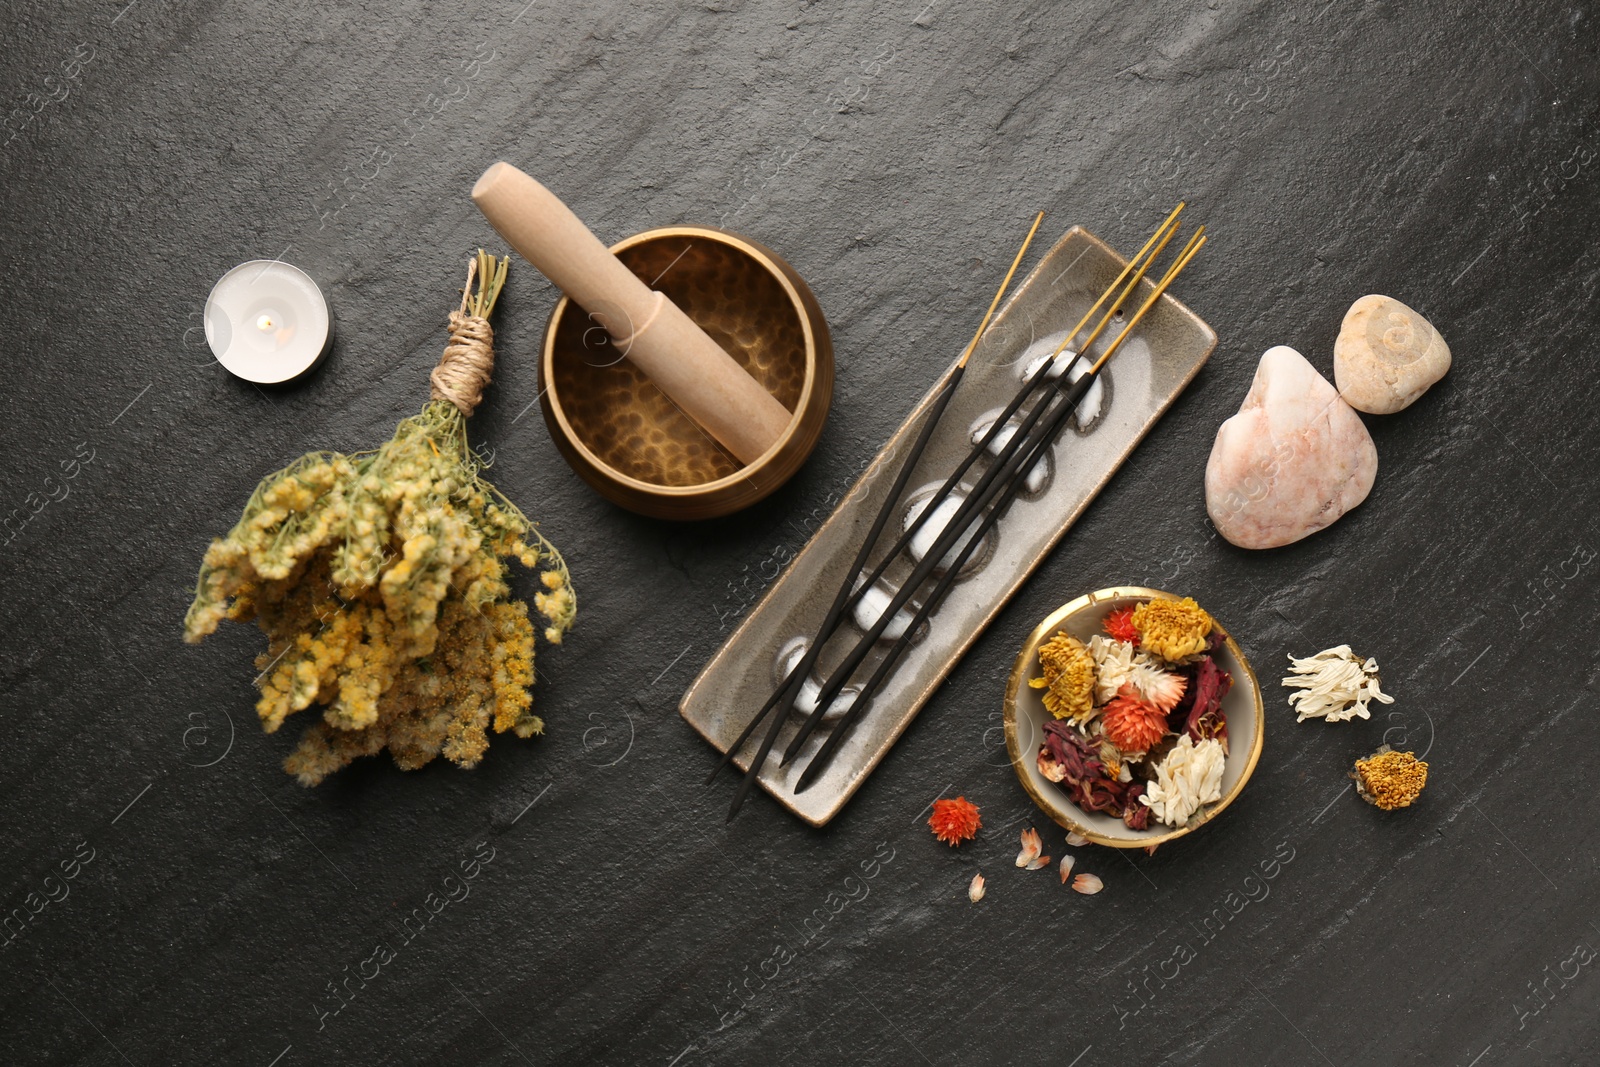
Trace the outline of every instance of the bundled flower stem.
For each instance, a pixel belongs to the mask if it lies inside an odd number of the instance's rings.
[[[387,748],[402,769],[419,768],[440,754],[465,767],[475,766],[487,748],[487,727],[528,737],[544,727],[531,711],[534,635],[526,604],[511,597],[503,558],[544,569],[534,606],[546,618],[545,639],[558,644],[577,614],[566,563],[520,510],[480,475],[484,465],[467,444],[465,421],[480,400],[492,366],[492,330],[487,323],[509,267],[480,250],[470,267],[461,307],[450,315],[451,340],[433,376],[433,399],[376,451],[352,454],[313,451],[261,481],[232,532],[209,546],[185,623],[185,640],[197,643],[224,619],[255,620],[268,637],[268,649],[257,659],[258,714],[267,733],[275,731],[289,714],[324,704],[322,721],[310,726],[284,767],[308,786],[357,758]]]

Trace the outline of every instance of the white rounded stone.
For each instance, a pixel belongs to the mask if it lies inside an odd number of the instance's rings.
[[[1376,293],[1359,298],[1345,315],[1334,348],[1334,371],[1339,393],[1353,408],[1373,414],[1395,413],[1410,405],[1449,370],[1452,353],[1443,338],[1427,319],[1402,302]]]

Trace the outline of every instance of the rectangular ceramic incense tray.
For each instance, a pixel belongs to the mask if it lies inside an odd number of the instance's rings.
[[[826,718],[788,768],[777,762],[826,676],[873,618],[860,612],[874,601],[880,611],[916,563],[910,555],[891,564],[880,584],[886,596],[865,598],[826,648],[758,777],[761,785],[781,803],[814,827],[825,824],[846,804],[969,648],[1202,367],[1216,344],[1216,334],[1204,321],[1170,295],[1164,295],[1110,362],[1024,493],[970,559],[965,573],[888,679],[822,776],[803,794],[793,792],[793,783],[831,730]],[[939,380],[895,433],[837,508],[700,674],[681,700],[680,713],[709,742],[724,752],[763,703],[824,617],[939,387]],[[906,516],[939,486],[1020,386],[1031,363],[1049,353],[1124,268],[1126,260],[1081,227],[1074,227],[1047,253],[1006,303],[973,353],[965,375],[908,484],[906,501],[881,538],[875,565],[911,520]],[[854,675],[864,680],[889,646],[885,640]],[[763,723],[735,761],[744,771],[764,729]],[[1120,331],[1115,319],[1091,351],[1094,355]],[[1139,306],[1155,287],[1147,278],[1129,308]],[[967,485],[983,474],[984,460],[969,472]],[[833,705],[842,714],[849,689]],[[892,623],[884,637],[899,636]]]

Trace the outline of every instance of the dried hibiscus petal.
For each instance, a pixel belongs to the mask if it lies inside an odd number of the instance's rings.
[[[1218,665],[1209,655],[1198,661],[1194,686],[1195,697],[1187,713],[1184,730],[1194,740],[1215,739],[1221,743],[1226,754],[1228,745],[1225,713],[1221,710],[1221,702],[1232,687],[1232,676]]]
[[[1061,784],[1075,804],[1083,810],[1091,812],[1103,812],[1121,818],[1124,802],[1125,785],[1111,777],[1099,754],[1100,738],[1086,738],[1065,722],[1050,721],[1043,724],[1049,754],[1061,768],[1063,776]]]
[[[1145,793],[1145,785],[1139,781],[1129,785],[1125,798],[1125,806],[1122,818],[1126,826],[1132,830],[1141,831],[1147,829],[1151,808],[1138,802],[1138,797]]]

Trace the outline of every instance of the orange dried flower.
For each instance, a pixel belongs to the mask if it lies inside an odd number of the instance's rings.
[[[936,838],[952,846],[958,846],[962,841],[972,839],[981,825],[979,808],[966,800],[964,796],[953,799],[939,799],[934,802],[932,813],[928,821]]]
[[[1140,633],[1131,621],[1135,607],[1131,606],[1109,612],[1103,620],[1102,625],[1104,630],[1112,639],[1138,646],[1140,642]]]
[[[1166,716],[1157,706],[1141,698],[1136,688],[1130,683],[1124,683],[1117,695],[1105,708],[1102,721],[1104,735],[1124,752],[1145,752],[1168,732]]]

